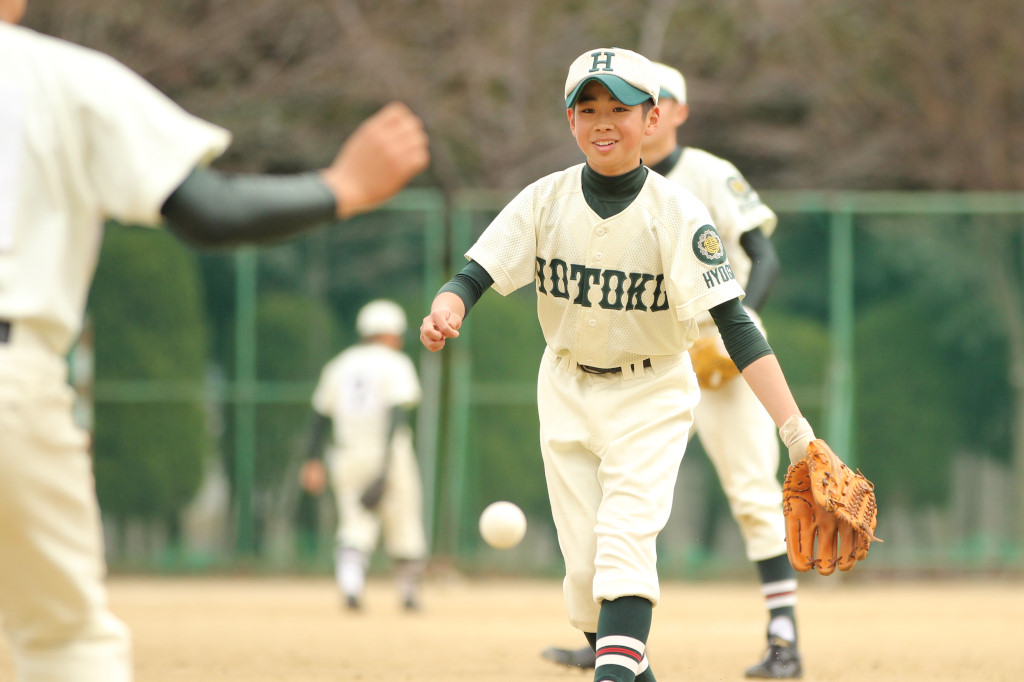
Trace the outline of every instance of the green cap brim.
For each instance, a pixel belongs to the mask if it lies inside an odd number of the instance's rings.
[[[662,99],[672,99],[678,101],[679,99],[678,95],[675,94],[664,88],[661,88],[659,94],[659,101]]]
[[[609,74],[600,74],[586,78],[575,87],[566,99],[566,108],[572,108],[586,84],[595,80],[601,82],[609,91],[616,100],[628,106],[635,106],[649,99],[653,99],[650,94],[630,84],[617,76]]]

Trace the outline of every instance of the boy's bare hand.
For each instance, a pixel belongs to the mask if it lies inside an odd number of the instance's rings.
[[[419,118],[404,103],[392,102],[362,123],[345,142],[331,166],[323,171],[321,176],[338,200],[339,217],[346,218],[372,209],[399,191],[416,175],[427,167],[430,158],[427,135]]]
[[[444,347],[446,339],[458,337],[463,320],[462,316],[451,310],[442,309],[433,311],[423,320],[420,329],[420,340],[429,351],[438,351]]]

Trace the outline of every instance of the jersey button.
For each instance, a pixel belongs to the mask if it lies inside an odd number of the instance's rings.
[[[597,236],[604,236],[606,233],[606,229],[602,227],[603,228],[597,228],[596,231]]]
[[[596,319],[590,319],[588,322],[589,326],[593,327],[596,326],[597,322]]]
[[[595,253],[594,257],[596,261],[601,261],[604,255],[600,252],[596,252],[598,253]]]

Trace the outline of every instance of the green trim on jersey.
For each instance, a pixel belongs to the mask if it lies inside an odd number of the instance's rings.
[[[582,171],[581,183],[584,197],[588,205],[603,219],[607,219],[625,210],[635,199],[643,188],[649,170],[642,164],[635,169],[619,176],[603,176],[585,164]]]

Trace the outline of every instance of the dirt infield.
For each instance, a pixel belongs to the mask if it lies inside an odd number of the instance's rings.
[[[424,591],[424,611],[410,615],[401,611],[392,583],[378,579],[369,585],[365,610],[358,615],[342,611],[331,579],[254,579],[246,578],[142,579],[116,578],[110,581],[113,608],[134,631],[137,682],[330,682],[366,680],[376,682],[510,682],[527,679],[586,682],[591,675],[558,668],[538,658],[540,650],[550,644],[573,646],[584,641],[567,623],[562,609],[560,585],[556,582],[448,579],[430,581]],[[1019,583],[922,583],[846,584],[813,578],[801,587],[798,609],[807,680],[895,682],[931,681],[1014,681],[1024,680],[1024,586]],[[765,622],[756,583],[742,584],[668,583],[657,609],[648,653],[660,682],[742,680],[742,670],[760,655]],[[9,653],[0,644],[0,682],[13,680]]]

